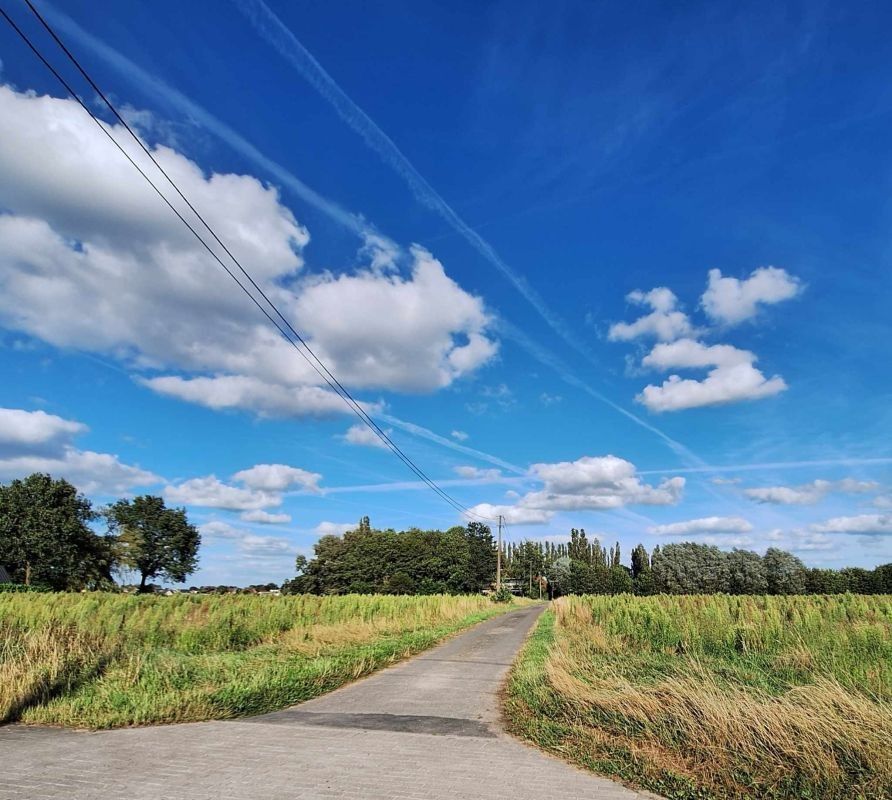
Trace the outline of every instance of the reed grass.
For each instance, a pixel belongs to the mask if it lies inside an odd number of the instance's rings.
[[[892,596],[735,597],[711,596],[605,597],[568,597],[555,602],[522,654],[509,683],[506,711],[513,729],[545,747],[590,768],[673,798],[820,798],[828,800],[892,798]]]
[[[453,632],[504,610],[482,596],[292,596],[280,597],[181,595],[169,597],[61,593],[0,595],[0,722],[18,721],[93,728],[226,718],[269,711],[303,701],[429,646]]]

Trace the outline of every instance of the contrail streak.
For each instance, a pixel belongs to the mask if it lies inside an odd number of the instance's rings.
[[[554,315],[521,276],[516,275],[484,240],[462,221],[417,172],[388,137],[343,92],[313,57],[260,0],[234,0],[264,35],[338,111],[340,115],[366,139],[370,146],[408,181],[421,201],[442,215],[511,280],[557,333],[591,361],[594,357],[571,335],[562,321]],[[69,17],[43,0],[34,0],[36,4],[60,31],[73,38],[163,106],[173,108],[217,137],[243,156],[273,176],[311,206],[363,239],[379,232],[360,216],[345,209],[306,184],[285,167],[265,155],[236,131],[182,93],[144,70],[119,52],[85,30]],[[680,457],[708,471],[708,465],[686,447],[582,381],[559,359],[514,326],[502,320],[501,328],[542,363],[554,369],[565,382],[583,391],[663,440]],[[520,474],[525,470],[471,448],[467,448],[424,428],[394,419],[388,421],[414,434]],[[281,43],[273,36],[276,31]]]
[[[175,109],[188,118],[209,131],[247,159],[269,173],[303,200],[341,225],[363,238],[376,231],[358,215],[348,211],[307,185],[285,167],[269,158],[233,129],[179,91],[144,70],[117,51],[79,26],[74,20],[47,3],[34,0],[42,13],[62,32],[87,47],[103,61],[161,104]]]
[[[500,272],[530,304],[548,325],[569,345],[592,363],[598,363],[589,348],[575,337],[564,322],[529,284],[524,277],[515,272],[497,253],[492,246],[462,219],[418,171],[392,140],[341,88],[307,49],[262,0],[233,0],[238,9],[246,16],[260,35],[330,104],[345,123],[356,132],[375,153],[404,180],[417,200],[423,205],[436,213],[471,245],[480,255]]]
[[[670,449],[690,464],[695,464],[698,470],[709,471],[709,467],[703,459],[684,445],[671,437],[653,425],[610,399],[578,377],[560,358],[530,338],[515,326],[501,318],[498,324],[499,332],[525,349],[536,359],[556,372],[565,383],[586,393],[604,403],[639,426],[654,434],[670,447]]]
[[[492,464],[519,475],[528,475],[528,470],[485,452],[461,444],[414,423],[386,414],[375,414],[376,418],[401,429],[418,437],[427,439],[440,445]]]
[[[892,464],[892,457],[871,457],[861,458],[848,458],[768,462],[732,465],[709,465],[685,468],[671,468],[672,472],[687,473],[757,471],[776,469],[794,469],[812,467],[850,466],[871,466]],[[639,470],[639,474],[661,474],[670,470]]]

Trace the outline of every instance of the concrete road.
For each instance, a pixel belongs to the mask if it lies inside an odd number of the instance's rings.
[[[489,620],[429,651],[327,695],[283,711],[247,719],[107,731],[92,733],[14,726],[0,727],[0,798],[7,800],[118,800],[275,800],[279,798],[326,798],[402,800],[532,798],[620,800],[649,797],[571,767],[509,737],[499,727],[498,691],[513,659],[543,607],[535,605]]]

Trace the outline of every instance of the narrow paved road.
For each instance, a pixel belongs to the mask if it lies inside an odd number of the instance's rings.
[[[235,800],[301,798],[424,800],[475,798],[545,798],[601,800],[629,800],[645,797],[607,780],[583,773],[505,735],[499,728],[498,691],[510,665],[542,607],[529,607],[489,620],[419,656],[319,698],[286,710],[248,719],[88,733],[18,726],[0,727],[0,798],[7,800],[87,800]]]

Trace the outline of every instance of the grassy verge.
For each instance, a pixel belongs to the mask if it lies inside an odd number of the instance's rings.
[[[484,597],[382,597],[378,596],[253,598],[249,597],[127,597],[98,594],[27,596],[0,599],[0,720],[97,728],[229,718],[275,710],[312,698],[435,644],[448,635],[515,606],[495,605]]]
[[[505,708],[509,729],[545,749],[589,769],[676,800],[742,800],[746,798],[850,800],[892,798],[892,598],[731,598],[721,596],[682,598],[564,598],[544,614],[513,669],[507,688]]]

